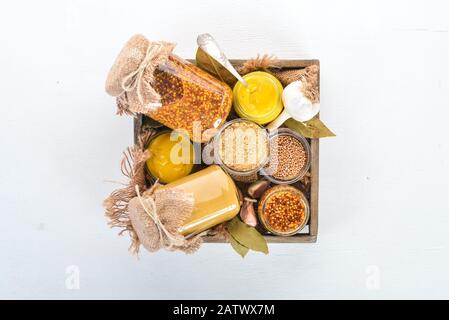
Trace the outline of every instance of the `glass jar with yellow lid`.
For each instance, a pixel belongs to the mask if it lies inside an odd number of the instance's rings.
[[[283,89],[282,85],[276,77],[266,72],[257,71],[246,74],[243,78],[247,82],[247,86],[240,82],[237,82],[233,90],[233,102],[235,111],[240,117],[249,119],[262,125],[273,121],[283,111],[282,96]]]

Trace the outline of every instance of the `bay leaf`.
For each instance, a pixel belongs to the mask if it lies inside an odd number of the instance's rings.
[[[284,123],[287,127],[299,133],[307,138],[316,138],[331,137],[336,135],[328,128],[325,125],[318,117],[315,117],[310,120],[305,122],[300,122],[295,120],[291,118]]]
[[[265,238],[253,227],[249,226],[240,220],[241,219],[237,216],[227,223],[227,229],[230,234],[239,244],[252,250],[268,254],[268,247]]]
[[[229,237],[229,241],[230,243],[232,248],[243,258],[245,257],[249,250],[248,248],[242,245],[231,236]]]
[[[232,88],[237,81],[237,80],[232,73],[228,71],[225,67],[218,62],[201,48],[198,48],[196,54],[196,65],[200,68],[204,70],[222,81],[228,84]]]

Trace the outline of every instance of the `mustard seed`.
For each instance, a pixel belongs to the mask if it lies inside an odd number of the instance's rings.
[[[290,135],[281,134],[274,137],[271,144],[271,157],[269,165],[266,167],[272,170],[272,177],[281,180],[288,180],[293,179],[300,174],[307,162],[307,154],[304,145],[296,138]]]

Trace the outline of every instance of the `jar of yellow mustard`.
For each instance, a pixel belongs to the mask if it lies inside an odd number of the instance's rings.
[[[236,216],[240,210],[240,196],[237,188],[230,176],[220,167],[216,165],[212,165],[202,170],[175,181],[171,183],[160,187],[160,189],[177,188],[194,196],[194,209],[191,216],[183,224],[179,231],[183,235],[194,235],[211,228]]]
[[[248,73],[243,77],[247,83],[246,88],[241,82],[237,82],[233,90],[233,102],[235,111],[240,117],[249,119],[263,125],[273,121],[283,111],[282,96],[283,86],[278,79],[272,75],[266,72],[257,71],[257,72]]]
[[[162,183],[169,183],[186,176],[190,174],[194,165],[194,155],[193,146],[188,137],[169,131],[164,131],[151,138],[147,148],[150,154],[149,158],[146,162],[147,169],[151,175]]]

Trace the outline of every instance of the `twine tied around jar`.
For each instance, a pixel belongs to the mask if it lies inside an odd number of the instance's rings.
[[[229,237],[223,223],[198,235],[184,237],[178,232],[179,228],[192,213],[194,206],[194,196],[177,188],[159,188],[157,183],[151,184],[147,181],[145,171],[145,164],[151,155],[146,148],[149,140],[155,133],[154,129],[144,126],[138,136],[136,145],[127,149],[121,162],[121,171],[127,179],[127,183],[121,183],[123,187],[113,191],[104,201],[105,214],[109,221],[109,226],[121,229],[120,234],[128,233],[131,240],[130,251],[137,255],[141,245],[151,253],[162,249],[173,251],[177,250],[187,253],[192,253],[199,249],[202,243],[202,237],[206,235],[211,239],[224,240]]]
[[[135,89],[140,103],[144,104],[144,101],[142,91],[142,81],[145,70],[147,68],[151,69],[149,71],[154,68],[151,64],[151,61],[155,59],[160,53],[162,49],[162,43],[154,42],[149,45],[147,50],[146,55],[142,62],[137,69],[126,76],[122,80],[121,85],[124,91],[128,92]],[[161,106],[160,102],[147,103],[147,107],[153,108]],[[159,94],[151,87],[148,88],[150,94],[160,99]]]
[[[156,109],[161,106],[161,98],[152,85],[154,78],[154,72],[158,67],[166,62],[175,45],[171,43],[160,41],[155,42],[147,40],[143,35],[137,34],[130,38],[117,57],[109,72],[106,82],[106,92],[111,95],[118,98],[119,102],[126,99],[126,103],[119,103],[119,113],[145,113]]]
[[[132,225],[141,243],[148,251],[153,252],[161,249],[165,249],[170,251],[179,250],[187,253],[191,253],[197,250],[203,242],[199,235],[188,239],[179,233],[178,229],[182,224],[192,213],[194,205],[194,200],[193,195],[174,188],[158,190],[158,184],[157,183],[148,190],[141,194],[137,185],[135,187],[137,196],[129,202],[129,213]]]
[[[177,231],[187,217],[191,215],[193,208],[193,196],[179,190],[156,190],[160,185],[156,183],[148,186],[146,179],[145,168],[146,161],[152,156],[145,146],[155,133],[154,129],[144,126],[138,136],[136,145],[127,149],[121,162],[121,171],[128,180],[127,183],[121,183],[123,187],[113,191],[103,203],[110,226],[121,228],[120,235],[127,232],[131,239],[130,251],[134,254],[138,254],[140,245],[152,252],[164,248],[171,250],[179,250],[189,253],[196,251],[200,246],[202,242],[201,238],[184,239]]]

